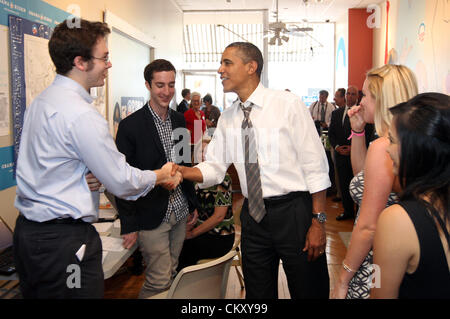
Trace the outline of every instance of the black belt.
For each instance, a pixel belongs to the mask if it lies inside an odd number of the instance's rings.
[[[68,217],[70,218],[60,218],[49,220],[42,223],[51,224],[82,224],[87,223],[81,219],[75,219]]]
[[[276,205],[285,203],[299,197],[309,194],[309,192],[305,191],[294,191],[296,192],[291,192],[287,194],[278,196],[267,197],[263,198],[264,202],[266,206]]]
[[[66,218],[60,218],[48,220],[49,221],[39,222],[33,221],[26,218],[22,215],[20,215],[24,220],[29,222],[43,224],[82,224],[87,223],[81,219],[74,219],[70,217]]]

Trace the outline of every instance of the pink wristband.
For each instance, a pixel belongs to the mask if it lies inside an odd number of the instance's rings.
[[[358,133],[352,130],[351,129],[351,134],[348,138],[348,140],[352,139],[353,136],[365,136],[365,130],[361,131],[363,132]]]

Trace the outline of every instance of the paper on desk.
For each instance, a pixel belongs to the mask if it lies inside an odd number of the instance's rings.
[[[113,227],[116,228],[120,228],[121,227],[120,223],[120,219],[116,219],[113,224]]]
[[[102,251],[102,264],[103,264],[108,253],[108,251]]]
[[[112,222],[104,222],[102,223],[94,223],[92,224],[96,229],[99,234],[104,235],[109,235],[111,230],[111,228],[113,224]]]
[[[104,193],[100,192],[99,201],[99,207],[102,208],[111,208],[112,206],[108,199],[107,198]]]
[[[99,218],[106,219],[112,219],[116,218],[117,214],[117,212],[113,209],[100,209],[99,212]]]
[[[104,251],[117,251],[115,252],[123,251],[124,249],[122,243],[123,245],[123,239],[114,237],[100,236],[102,242],[102,246]]]

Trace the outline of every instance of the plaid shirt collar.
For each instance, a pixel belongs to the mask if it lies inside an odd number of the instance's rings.
[[[162,124],[172,123],[171,122],[171,110],[169,107],[167,114],[166,120],[164,120],[154,111],[150,105],[150,103],[148,103],[148,107],[152,115],[156,121]]]

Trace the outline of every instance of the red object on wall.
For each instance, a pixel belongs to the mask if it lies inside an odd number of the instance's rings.
[[[349,32],[348,37],[348,84],[356,86],[361,91],[366,74],[372,67],[373,63],[372,59],[373,53],[373,29],[368,27],[367,20],[371,13],[366,11],[366,9],[349,9],[348,28]]]
[[[389,19],[389,15],[390,3],[388,0],[386,3],[386,34],[385,39],[386,37],[385,48],[385,62],[383,63],[387,64],[388,62],[388,35]]]

